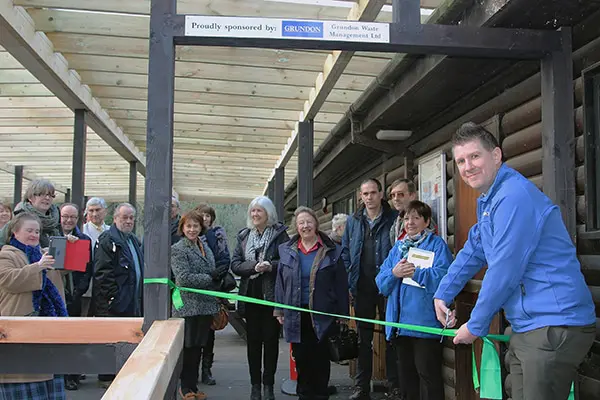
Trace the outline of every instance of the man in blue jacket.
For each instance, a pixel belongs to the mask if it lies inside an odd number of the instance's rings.
[[[348,274],[349,288],[353,301],[355,316],[363,318],[374,319],[378,309],[380,319],[385,321],[384,297],[379,294],[375,279],[392,246],[389,236],[391,227],[396,218],[397,214],[383,199],[383,189],[381,184],[377,179],[369,178],[362,183],[360,189],[363,204],[354,215],[348,218],[342,241],[342,257]],[[355,382],[356,388],[348,400],[369,400],[372,372],[372,363],[373,355],[372,344],[374,329],[372,324],[358,322],[359,352]],[[395,358],[393,352],[388,350],[386,357],[386,369],[388,373],[388,381],[391,386],[395,385],[397,370],[391,363],[395,363]]]
[[[447,307],[470,279],[484,266],[488,266],[476,304],[467,323],[459,327],[454,344],[470,344],[476,339],[487,335],[494,315],[502,308],[514,331],[509,346],[510,369],[513,399],[568,399],[571,383],[576,379],[577,369],[592,345],[595,335],[595,310],[591,295],[580,269],[575,248],[562,219],[560,209],[530,181],[513,169],[502,163],[502,153],[496,138],[485,129],[472,123],[466,123],[458,130],[452,140],[454,158],[461,176],[468,185],[482,193],[477,202],[478,223],[471,228],[467,240],[434,295],[437,318],[444,325],[448,311],[452,327],[456,322],[454,312],[450,312]]]

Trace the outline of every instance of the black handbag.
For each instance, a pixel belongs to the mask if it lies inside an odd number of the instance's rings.
[[[332,334],[327,337],[327,341],[329,349],[331,361],[336,362],[353,359],[357,358],[359,353],[358,340],[358,336],[356,332],[348,327],[346,324],[338,324],[337,333]]]
[[[221,281],[219,287],[219,291],[224,292],[230,292],[237,288],[237,283],[235,279],[235,278],[231,272],[227,272],[227,273]]]

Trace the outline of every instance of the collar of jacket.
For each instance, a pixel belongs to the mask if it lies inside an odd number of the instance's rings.
[[[497,192],[503,181],[512,176],[515,171],[504,163],[500,167],[492,184],[487,192],[480,195],[478,200],[483,203],[487,203],[495,194]]]
[[[125,237],[130,238],[134,241],[138,240],[134,233],[129,234],[129,236],[127,234],[123,233],[117,229],[115,224],[113,223],[110,227],[108,231],[107,231],[111,238],[115,244],[115,245],[123,247],[126,245]]]
[[[289,253],[294,260],[297,257],[299,249],[298,248],[298,242],[300,238],[299,234],[295,234],[288,242],[283,245],[285,251]],[[332,251],[336,251],[336,246],[334,242],[323,232],[319,230],[318,234],[322,242],[325,249],[325,255]],[[341,247],[340,252],[341,254]]]
[[[382,209],[381,220],[383,221],[384,219],[391,218],[396,218],[397,214],[396,210],[392,209],[388,202],[384,200],[382,200]],[[354,218],[360,220],[366,217],[364,215],[365,206],[363,203],[353,215]]]

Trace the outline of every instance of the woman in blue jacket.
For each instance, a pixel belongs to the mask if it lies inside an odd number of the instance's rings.
[[[452,261],[452,255],[446,243],[428,228],[432,214],[431,208],[425,203],[413,200],[407,207],[404,218],[405,237],[395,244],[381,268],[376,280],[380,293],[388,298],[386,309],[386,321],[432,327],[442,327],[437,319],[433,304],[433,295]],[[443,347],[439,336],[403,329],[397,329],[386,326],[387,340],[393,340],[396,348],[401,391],[394,393],[394,398],[412,400],[443,400],[445,395],[442,374],[442,353]],[[413,247],[435,253],[432,268],[420,268],[407,262],[408,252]],[[410,278],[420,286],[412,285],[402,280]]]
[[[349,315],[349,294],[347,284],[347,274],[341,257],[341,247],[333,242],[328,236],[319,230],[319,223],[315,213],[311,208],[299,207],[295,213],[295,224],[298,234],[279,247],[280,258],[275,289],[275,302],[340,315]],[[292,354],[295,359],[298,376],[297,381],[297,393],[301,400],[325,400],[329,398],[328,385],[330,374],[330,356],[326,338],[335,327],[335,317],[281,309],[275,309],[275,315],[283,326],[286,341],[292,344]]]

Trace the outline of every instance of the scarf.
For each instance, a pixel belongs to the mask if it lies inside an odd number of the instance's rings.
[[[267,249],[275,233],[275,229],[272,226],[268,226],[260,236],[257,228],[253,228],[250,232],[246,243],[245,254],[245,261],[255,261],[258,263],[264,262]],[[251,276],[250,279],[254,279],[263,273],[258,273]]]
[[[406,259],[408,255],[409,249],[412,247],[418,247],[432,232],[428,227],[426,229],[413,237],[412,238],[407,235],[400,243],[400,247],[401,259]]]
[[[41,247],[45,247],[49,246],[49,236],[60,236],[59,226],[60,227],[59,217],[60,213],[58,207],[52,204],[50,208],[46,213],[43,213],[38,210],[28,201],[23,201],[15,211],[15,213],[26,212],[37,216],[40,220],[42,224],[41,230],[42,234],[40,236],[40,243]]]
[[[32,315],[41,316],[59,317],[68,316],[65,304],[57,288],[47,276],[46,270],[42,270],[42,290],[37,290],[32,292],[33,313]],[[25,253],[27,258],[30,263],[34,263],[40,261],[42,255],[40,246],[32,246],[26,245],[19,241],[12,235],[9,244]]]

